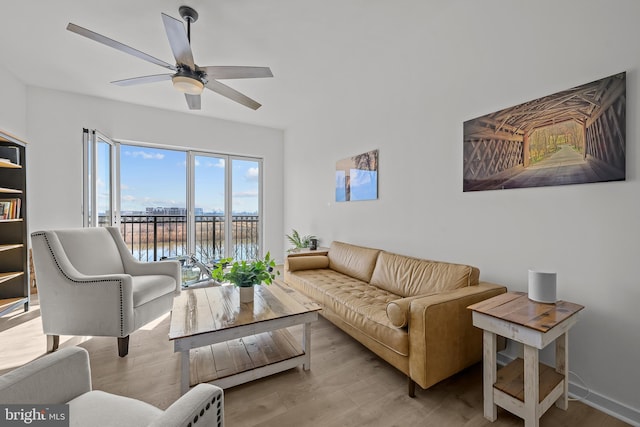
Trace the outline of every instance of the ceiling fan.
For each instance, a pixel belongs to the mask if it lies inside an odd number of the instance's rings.
[[[174,87],[185,94],[186,101],[190,109],[198,111],[201,107],[201,93],[206,88],[254,110],[258,109],[261,104],[241,93],[221,83],[217,79],[257,78],[274,77],[269,67],[236,66],[208,66],[200,67],[195,64],[190,44],[191,26],[198,18],[198,14],[193,8],[183,5],[179,9],[180,16],[187,22],[187,31],[180,20],[162,13],[162,18],[169,42],[176,61],[175,66],[131,47],[92,31],[71,23],[67,25],[68,30],[113,48],[168,69],[173,73],[144,76],[110,82],[120,86],[126,86],[168,80],[172,80]]]

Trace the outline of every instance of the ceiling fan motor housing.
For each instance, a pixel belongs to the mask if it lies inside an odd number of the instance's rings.
[[[205,83],[201,77],[196,73],[188,69],[181,68],[176,74],[172,76],[172,81],[175,88],[184,93],[192,95],[200,95],[204,88]]]

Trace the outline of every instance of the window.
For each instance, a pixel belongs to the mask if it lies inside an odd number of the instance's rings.
[[[136,145],[114,142],[94,131],[85,131],[85,183],[84,190],[86,226],[119,225],[125,241],[136,259],[144,261],[193,254],[202,262],[209,263],[221,258],[231,257],[237,260],[255,259],[261,255],[262,242],[261,197],[262,163],[260,159],[231,156],[193,150],[146,145]]]
[[[260,161],[234,158],[231,161],[231,180],[232,194],[231,207],[233,220],[231,234],[232,239],[233,257],[237,259],[254,259],[260,256],[260,241],[259,237],[260,223],[260,190],[261,174]]]
[[[83,221],[85,226],[108,226],[116,224],[116,186],[114,169],[115,159],[115,144],[108,138],[94,130],[84,129],[83,136],[84,162],[84,183],[83,212]]]
[[[119,144],[120,162],[120,226],[123,237],[135,258],[144,261],[158,260],[164,257],[174,257],[188,254],[187,207],[187,153],[182,151],[142,146]]]

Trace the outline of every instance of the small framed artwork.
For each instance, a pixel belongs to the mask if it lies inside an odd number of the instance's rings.
[[[463,141],[463,191],[473,191],[562,185],[625,180],[626,144],[626,73],[623,72],[536,99],[464,122]]]
[[[364,200],[374,200],[378,198],[378,150],[373,150],[368,152],[340,160],[336,164],[335,187],[335,192],[336,202]]]

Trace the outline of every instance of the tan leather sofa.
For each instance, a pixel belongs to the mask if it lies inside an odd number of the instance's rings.
[[[427,388],[477,362],[482,359],[482,331],[472,325],[471,312],[466,307],[472,304],[505,292],[506,287],[479,281],[479,270],[472,266],[419,259],[341,242],[333,242],[327,252],[312,251],[288,256],[285,265],[284,279],[287,284],[313,299],[323,307],[322,315],[409,377],[409,394],[413,397],[415,384]]]

